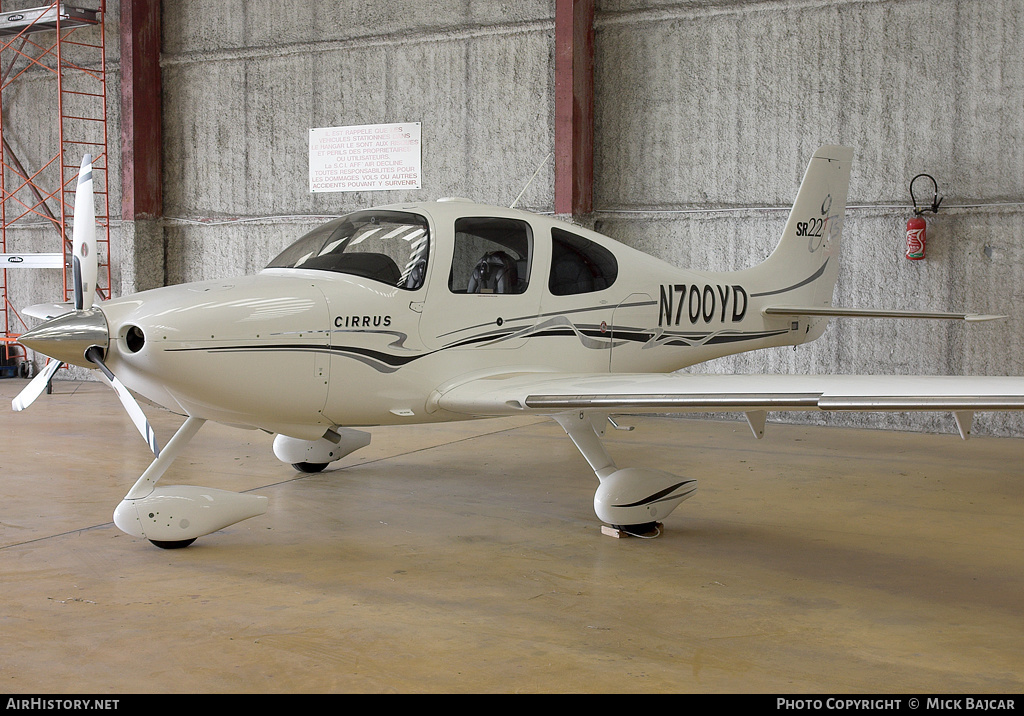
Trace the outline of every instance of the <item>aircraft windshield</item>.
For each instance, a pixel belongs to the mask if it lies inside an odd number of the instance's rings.
[[[266,268],[299,268],[323,270],[365,277],[407,290],[415,290],[422,286],[426,271],[429,243],[429,231],[425,217],[411,213],[392,211],[366,211],[355,213],[327,223],[306,234],[271,261]]]

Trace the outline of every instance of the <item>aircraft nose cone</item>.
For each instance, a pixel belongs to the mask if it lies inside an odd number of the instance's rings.
[[[23,345],[33,350],[65,363],[92,368],[96,366],[85,358],[85,353],[89,348],[97,346],[106,352],[109,341],[109,336],[106,318],[99,308],[94,307],[89,309],[74,311],[52,319],[21,335],[18,340]]]

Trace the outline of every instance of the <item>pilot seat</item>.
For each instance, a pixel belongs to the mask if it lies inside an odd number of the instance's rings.
[[[518,292],[518,274],[516,261],[504,251],[493,251],[484,255],[477,264],[470,277],[467,288],[467,293],[476,294],[486,293],[509,294]]]

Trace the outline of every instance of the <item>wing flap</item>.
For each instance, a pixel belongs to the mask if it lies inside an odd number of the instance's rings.
[[[1024,410],[1024,377],[991,377],[816,375],[602,374],[598,375],[534,373],[472,379],[449,388],[435,398],[436,407],[454,413],[478,416],[531,413],[553,414],[577,409],[620,414],[655,412],[674,413],[818,410],[825,411],[879,411],[884,412],[939,411],[970,412]]]
[[[1007,315],[987,314],[959,313],[924,311],[910,311],[875,309],[844,308],[824,306],[819,307],[799,306],[769,306],[762,309],[762,314],[766,316],[793,316],[826,317],[915,319],[960,320],[971,322],[981,322],[1006,319]]]

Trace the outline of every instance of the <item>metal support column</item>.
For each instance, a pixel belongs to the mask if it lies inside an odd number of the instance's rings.
[[[160,65],[160,0],[120,0],[121,85],[122,199],[122,219],[127,221],[162,217],[162,83]]]
[[[594,0],[556,0],[555,37],[555,213],[577,216],[591,213],[593,209],[594,74]]]

